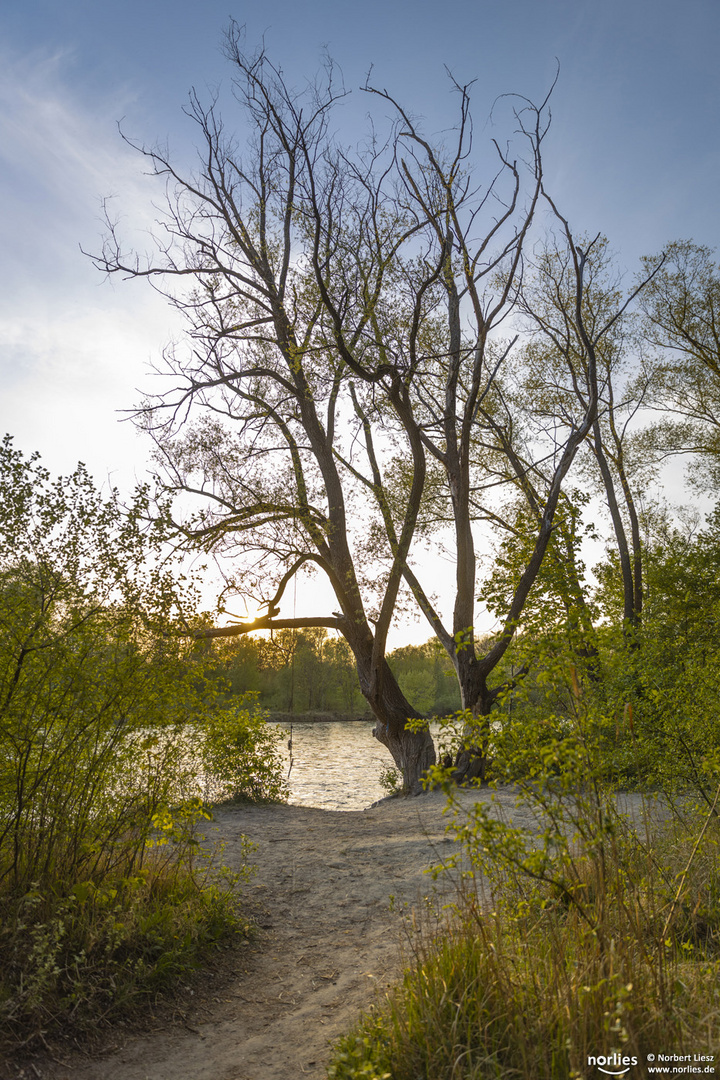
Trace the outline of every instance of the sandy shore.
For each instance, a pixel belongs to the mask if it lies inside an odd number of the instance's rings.
[[[208,838],[225,842],[224,864],[239,865],[243,833],[258,845],[253,857],[258,872],[247,890],[248,903],[260,927],[255,940],[231,953],[230,970],[218,978],[216,992],[210,978],[176,1010],[174,1022],[164,1021],[155,1032],[124,1036],[118,1028],[107,1051],[91,1059],[34,1068],[36,1076],[56,1080],[289,1080],[324,1077],[331,1042],[345,1032],[376,993],[400,974],[404,919],[410,906],[452,899],[452,884],[446,880],[439,895],[426,869],[454,851],[453,839],[446,834],[445,798],[439,791],[411,799],[386,801],[365,811],[341,812],[294,806],[223,808],[208,829]],[[496,793],[496,812],[508,814],[518,823],[533,824],[528,810],[516,808],[512,789]],[[465,792],[461,800],[490,799],[490,793]]]

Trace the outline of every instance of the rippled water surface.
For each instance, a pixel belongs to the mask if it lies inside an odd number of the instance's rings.
[[[293,762],[289,777],[290,803],[336,810],[356,810],[364,808],[389,793],[379,784],[381,770],[393,767],[391,755],[372,736],[373,721],[297,723],[292,727],[292,748]],[[282,745],[286,774],[290,764],[290,754],[287,744],[290,734],[290,724],[285,722],[276,726],[287,730],[287,735]]]

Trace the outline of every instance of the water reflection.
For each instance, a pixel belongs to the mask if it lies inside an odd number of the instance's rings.
[[[373,721],[297,723],[292,727],[293,763],[289,779],[290,803],[335,810],[357,810],[365,808],[388,793],[380,784],[378,779],[382,770],[393,767],[391,755],[372,736]],[[289,733],[281,745],[287,775],[290,759],[287,743],[290,733],[290,723],[284,722],[276,725]]]

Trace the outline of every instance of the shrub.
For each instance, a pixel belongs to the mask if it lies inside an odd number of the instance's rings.
[[[525,716],[516,729],[511,718],[494,736],[495,774],[513,782],[526,825],[502,819],[485,799],[467,808],[449,782],[450,771],[436,769],[431,781],[445,784],[456,814],[453,828],[460,843],[455,865],[463,859],[465,887],[440,934],[423,928],[411,937],[412,955],[403,981],[337,1045],[329,1075],[333,1080],[390,1077],[394,1080],[482,1080],[488,1077],[529,1080],[567,1080],[587,1074],[589,1056],[620,1054],[644,1064],[647,1054],[693,1047],[705,1053],[720,1042],[720,875],[718,864],[720,787],[701,815],[688,788],[674,818],[667,802],[660,804],[665,822],[645,804],[643,821],[631,823],[620,813],[613,792],[604,785],[606,767],[601,751],[607,721],[581,699],[562,716]]]
[[[81,465],[72,476],[53,481],[35,457],[25,459],[6,438],[0,449],[0,1005],[0,1022],[6,1046],[28,1045],[48,1032],[86,1026],[154,993],[196,962],[203,948],[223,935],[246,929],[229,883],[224,885],[201,856],[196,826],[208,814],[198,793],[200,763],[188,757],[184,736],[188,721],[212,711],[204,675],[204,661],[188,636],[193,620],[193,589],[170,573],[160,529],[148,535],[140,527],[148,506],[142,490],[128,510],[121,509],[115,492],[104,500]],[[264,793],[280,789],[269,759],[258,774],[257,763],[269,747],[256,718],[234,718],[246,734],[230,753],[235,774],[252,780],[261,774]],[[230,722],[214,719],[218,747]]]
[[[245,694],[239,702],[209,710],[195,728],[199,750],[208,783],[212,787],[214,800],[224,798],[236,801],[269,802],[287,800],[287,784],[282,775],[282,760],[278,752],[278,744],[284,732],[266,723],[267,713],[257,705],[257,694]]]

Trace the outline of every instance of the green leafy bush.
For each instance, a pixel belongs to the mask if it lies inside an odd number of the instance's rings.
[[[187,753],[188,722],[210,714],[218,761],[223,737],[236,739],[223,762],[236,776],[266,792],[281,789],[258,717],[213,715],[205,677],[205,659],[191,639],[195,596],[189,584],[171,573],[159,525],[149,535],[142,526],[148,506],[141,490],[130,508],[122,508],[115,493],[103,499],[81,465],[72,476],[53,480],[35,457],[25,459],[6,437],[0,449],[0,1022],[5,1045],[27,1044],[49,1032],[90,1024],[153,993],[195,962],[204,947],[222,935],[245,929],[230,884],[223,885],[202,856],[196,827],[208,814],[198,793],[202,762]]]
[[[215,801],[222,798],[237,801],[266,802],[287,800],[287,786],[282,774],[282,760],[278,752],[279,742],[285,732],[267,724],[267,713],[257,705],[257,694],[247,694],[236,704],[215,708],[207,712],[195,729],[199,750],[208,782],[212,785]]]
[[[565,706],[554,714],[535,707],[537,699],[511,713],[500,708],[492,730],[493,771],[498,780],[512,783],[518,812],[500,813],[486,797],[469,805],[450,782],[451,770],[436,769],[428,781],[445,785],[455,817],[452,828],[459,843],[456,857],[443,863],[455,866],[460,882],[456,903],[439,933],[436,926],[412,934],[410,962],[403,979],[337,1046],[328,1075],[335,1080],[388,1076],[395,1080],[483,1080],[487,1077],[530,1080],[571,1080],[586,1074],[589,1056],[617,1054],[642,1062],[659,1048],[711,1050],[720,1042],[720,871],[718,867],[720,789],[716,778],[709,807],[701,796],[708,786],[704,774],[697,784],[684,772],[684,797],[675,802],[634,799],[640,815],[629,820],[608,781],[606,750],[613,717],[597,710],[595,694],[565,696],[562,679],[567,661],[560,654],[543,660],[549,691]],[[472,717],[464,714],[462,737],[472,742]]]

